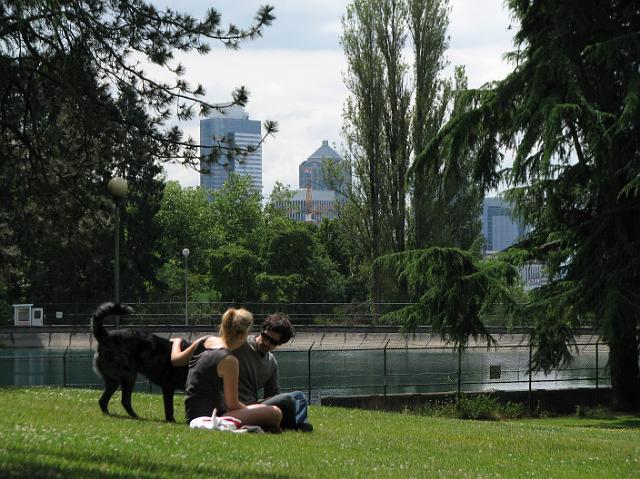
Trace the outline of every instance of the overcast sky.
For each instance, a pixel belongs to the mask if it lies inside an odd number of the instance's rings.
[[[186,80],[193,84],[200,83],[206,88],[206,100],[213,103],[228,101],[232,90],[242,84],[250,91],[250,99],[246,109],[251,119],[260,120],[272,119],[279,123],[279,133],[264,144],[263,151],[263,195],[268,195],[277,179],[293,189],[298,189],[298,165],[317,149],[326,138],[341,154],[342,109],[347,93],[342,80],[346,64],[339,41],[342,17],[349,2],[345,0],[271,0],[276,18],[271,27],[265,29],[263,38],[242,44],[240,51],[229,51],[217,43],[207,56],[193,54],[180,56],[179,60],[187,67]],[[450,0],[452,8],[449,27],[450,47],[447,54],[452,65],[466,65],[470,88],[489,81],[503,78],[510,69],[501,56],[512,48],[512,34],[516,29],[509,29],[510,20],[502,0]],[[153,0],[156,5],[190,13],[201,18],[209,7],[213,7],[221,13],[223,27],[231,22],[240,27],[249,25],[262,2],[251,0]],[[176,166],[167,166],[168,179],[178,180],[183,186],[199,186],[199,175],[194,170]],[[195,139],[199,141],[199,119],[178,124]]]

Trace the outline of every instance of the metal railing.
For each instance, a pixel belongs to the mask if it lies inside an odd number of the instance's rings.
[[[252,311],[257,323],[273,312],[280,311],[286,312],[295,324],[306,325],[310,324],[319,325],[341,324],[346,325],[373,325],[381,315],[404,307],[411,303],[276,303],[254,302],[188,302],[188,325],[218,325],[220,316],[230,307],[243,307]],[[137,312],[129,316],[121,316],[120,325],[185,325],[185,301],[170,301],[168,302],[128,302]],[[80,326],[89,324],[89,318],[99,304],[93,303],[41,303],[34,306],[44,309],[44,326],[70,325]],[[4,324],[13,324],[13,319],[9,316]]]

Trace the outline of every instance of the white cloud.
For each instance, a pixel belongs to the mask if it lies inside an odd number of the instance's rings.
[[[229,100],[232,89],[240,85],[246,86],[252,95],[246,109],[253,120],[278,120],[280,131],[275,137],[268,140],[263,149],[263,194],[268,195],[275,181],[279,180],[295,189],[298,185],[298,165],[320,146],[322,139],[341,144],[342,109],[347,93],[341,77],[347,65],[337,40],[341,32],[340,18],[348,2],[344,0],[310,1],[275,0],[277,20],[265,32],[265,38],[245,44],[238,52],[215,48],[205,57],[193,54],[178,57],[187,67],[187,79],[192,83],[202,83],[206,89],[206,100],[213,102]],[[477,87],[486,82],[503,78],[510,69],[501,56],[511,48],[512,30],[507,30],[509,20],[501,0],[452,0],[450,31],[451,47],[448,53],[452,66],[458,64],[466,65],[470,87]],[[242,23],[237,17],[250,13],[259,2],[237,3],[228,0],[215,5],[227,20]],[[200,184],[197,172],[172,165],[166,168],[169,176],[187,187]],[[187,135],[199,139],[199,122],[180,123]],[[184,7],[172,1],[178,11]],[[205,11],[193,11],[198,16]]]
[[[298,187],[298,165],[319,147],[323,138],[332,142],[339,142],[342,106],[346,96],[346,90],[342,82],[341,72],[346,68],[342,52],[335,50],[310,51],[306,50],[244,50],[238,51],[217,51],[207,57],[188,55],[179,58],[187,67],[189,78],[198,78],[206,89],[206,101],[219,102],[228,100],[232,89],[242,84],[248,88],[251,95],[246,110],[252,119],[263,121],[271,118],[279,123],[279,133],[274,137],[268,139],[263,148],[263,171],[264,195],[269,194],[276,179],[294,188]],[[185,186],[199,185],[198,172],[173,165],[166,167],[170,179],[175,179]],[[180,125],[187,134],[199,140],[199,123],[194,121]]]

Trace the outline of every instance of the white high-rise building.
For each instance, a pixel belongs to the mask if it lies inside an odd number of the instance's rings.
[[[201,157],[209,154],[212,148],[208,146],[220,144],[227,147],[232,146],[244,149],[251,145],[258,145],[261,139],[261,122],[256,120],[250,120],[248,115],[241,106],[234,106],[224,110],[224,114],[215,110],[208,118],[200,120],[200,145],[208,145],[201,148]],[[252,184],[260,193],[262,189],[262,149],[259,147],[249,154],[238,155],[235,159],[230,159],[224,150],[221,150],[217,161],[209,163],[201,159],[201,169],[209,171],[200,175],[200,186],[216,190],[221,188],[232,172],[244,176],[251,176]]]
[[[486,253],[489,254],[503,250],[510,246],[523,236],[526,230],[524,224],[512,217],[512,204],[498,198],[485,198],[483,203],[482,222],[482,232],[486,242]]]

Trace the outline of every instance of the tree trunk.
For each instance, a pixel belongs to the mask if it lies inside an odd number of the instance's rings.
[[[614,410],[625,411],[634,411],[640,409],[640,378],[638,341],[637,320],[628,321],[618,320],[614,326],[615,332],[609,342],[610,351],[609,364],[611,374],[612,394],[611,406]]]

